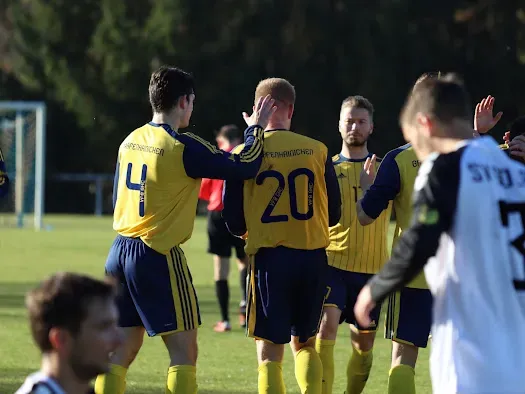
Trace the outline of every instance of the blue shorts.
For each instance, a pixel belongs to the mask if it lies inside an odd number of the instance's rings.
[[[371,312],[370,316],[372,321],[369,327],[362,327],[356,321],[353,309],[360,291],[366,285],[368,281],[373,275],[369,274],[352,272],[343,270],[330,266],[328,270],[328,279],[327,284],[329,288],[329,293],[324,305],[326,307],[336,307],[342,311],[340,323],[346,322],[352,325],[356,329],[361,332],[371,332],[376,331],[379,322],[381,310],[381,305],[376,306]]]
[[[119,293],[117,299],[119,314],[119,326],[124,327],[144,326],[149,336],[168,334],[195,329],[201,324],[197,295],[193,286],[192,279],[183,251],[177,245],[166,255],[161,254],[150,248],[139,239],[123,237],[119,235],[115,240],[110,250],[105,267],[106,274],[117,278],[119,285]]]
[[[324,300],[327,294],[326,275],[328,266],[325,249],[309,250],[301,250],[282,247],[275,248],[261,248],[255,255],[251,257],[247,307],[247,334],[251,337],[268,341],[277,344],[285,344],[290,342],[291,336],[296,336],[302,344],[317,334],[319,328]]]
[[[390,339],[396,342],[414,345],[420,348],[426,348],[431,329],[432,319],[432,308],[433,304],[431,292],[427,289],[408,288],[406,287],[399,292],[394,293],[389,297],[385,325],[385,338]]]

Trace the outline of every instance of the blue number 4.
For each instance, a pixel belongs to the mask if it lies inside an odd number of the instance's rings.
[[[140,183],[134,183],[131,181],[132,167],[132,163],[128,163],[127,169],[126,180],[126,187],[131,190],[139,191],[139,216],[144,218],[145,214],[145,190],[147,170],[147,165],[145,164],[142,165],[142,170],[141,174]]]
[[[312,218],[314,213],[313,203],[314,177],[314,173],[310,170],[306,168],[299,168],[292,171],[288,176],[290,203],[290,212],[292,217],[297,220],[308,220]],[[275,178],[278,182],[278,186],[263,213],[261,217],[261,223],[287,222],[289,220],[288,215],[271,215],[274,209],[285,188],[286,182],[284,175],[277,171],[273,170],[261,171],[256,179],[256,185],[262,185],[267,178]],[[308,181],[308,188],[307,192],[308,204],[307,202],[308,209],[306,213],[299,213],[298,208],[296,186],[295,182],[297,177],[301,175],[306,176]]]

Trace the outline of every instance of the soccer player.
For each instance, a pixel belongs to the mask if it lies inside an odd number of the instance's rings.
[[[118,325],[118,314],[115,299],[116,290],[114,285],[108,281],[101,281],[82,275],[71,273],[58,273],[45,280],[36,288],[30,291],[26,297],[26,304],[29,314],[29,320],[32,336],[42,354],[41,368],[39,372],[29,375],[16,394],[91,394],[90,381],[99,374],[109,370],[109,355],[121,342],[122,338]]]
[[[470,99],[462,84],[449,75],[439,80],[427,80],[417,86],[405,105],[401,115],[401,123],[405,139],[410,142],[423,162],[415,186],[414,213],[411,225],[401,237],[392,254],[392,258],[361,292],[355,307],[356,317],[361,325],[369,322],[368,312],[391,292],[401,288],[423,269],[434,297],[431,362],[433,393],[522,393],[525,386],[523,367],[525,363],[525,267],[524,262],[525,186],[523,165],[508,158],[499,148],[493,139],[487,137],[472,139]],[[498,341],[487,340],[488,333]]]
[[[178,68],[162,67],[152,74],[149,87],[149,96],[154,119],[127,136],[119,148],[114,187],[114,228],[118,234],[108,255],[105,267],[107,274],[116,277],[120,284],[118,303],[120,316],[119,325],[124,328],[125,343],[113,353],[111,372],[98,378],[95,387],[97,394],[116,394],[124,392],[127,369],[141,348],[145,331],[150,336],[161,336],[170,356],[166,393],[177,394],[196,394],[197,329],[200,324],[199,307],[188,264],[180,246],[191,237],[195,219],[201,178],[247,179],[256,175],[262,161],[263,131],[274,108],[271,97],[261,97],[257,102],[252,116],[246,118],[249,127],[245,131],[245,149],[235,155],[220,150],[191,133],[180,133],[179,129],[189,126],[195,97],[193,77]]]
[[[415,394],[415,369],[419,348],[426,348],[431,326],[431,319],[432,297],[427,285],[423,273],[399,292],[391,295],[388,301],[385,328],[385,337],[392,340],[392,359],[389,373],[388,394]],[[412,214],[411,206],[414,183],[419,169],[420,163],[412,146],[408,144],[391,151],[385,156],[376,174],[373,158],[368,158],[364,166],[360,181],[364,196],[357,204],[357,216],[360,223],[364,226],[369,225],[374,222],[392,201],[396,219],[393,246],[397,241],[398,237],[408,227]],[[440,77],[440,73],[425,73],[417,80],[415,86],[429,79],[436,79]]]
[[[372,364],[372,351],[381,308],[380,304],[373,312],[374,316],[370,325],[366,327],[359,326],[353,315],[353,307],[360,290],[388,259],[387,237],[391,206],[383,211],[372,225],[365,227],[359,224],[355,213],[357,200],[362,197],[359,179],[365,160],[374,156],[368,151],[367,141],[373,131],[373,117],[374,109],[370,101],[361,96],[350,96],[343,101],[340,112],[339,129],[342,139],[341,153],[332,158],[339,183],[342,202],[342,214],[338,224],[330,228],[330,244],[327,250],[329,268],[328,277],[329,294],[325,301],[322,321],[316,343],[316,347],[323,365],[323,394],[331,394],[334,380],[334,347],[339,323],[345,321],[349,323],[351,331],[352,353],[347,369],[347,394],[357,394],[362,392],[368,378]]]
[[[229,315],[229,301],[230,297],[228,281],[232,248],[235,249],[240,277],[241,297],[239,316],[241,327],[245,327],[247,266],[248,258],[244,250],[245,242],[241,238],[233,236],[228,230],[222,217],[223,204],[222,200],[224,180],[206,178],[202,180],[199,198],[208,201],[208,220],[207,224],[208,240],[208,253],[213,254],[215,288],[221,314],[221,321],[217,322],[213,329],[217,332],[225,332],[231,330]],[[242,133],[236,125],[224,125],[217,134],[216,139],[219,148],[230,153],[233,148],[242,142]]]
[[[9,179],[7,175],[7,172],[4,159],[2,153],[1,149],[0,152],[0,198],[1,198],[7,195],[9,188]]]
[[[247,311],[247,334],[256,340],[258,361],[258,393],[263,394],[280,394],[285,392],[282,371],[283,345],[290,342],[295,358],[295,375],[302,393],[321,394],[322,370],[321,361],[315,349],[315,340],[321,316],[324,298],[327,294],[326,280],[327,260],[325,249],[329,243],[328,227],[336,224],[340,218],[341,204],[338,184],[333,165],[326,146],[321,142],[289,131],[296,97],[294,88],[286,79],[272,78],[260,81],[255,92],[255,102],[268,95],[275,99],[277,110],[271,118],[265,133],[265,151],[261,168],[255,179],[243,182],[226,182],[223,215],[230,230],[234,235],[247,237],[246,251],[250,258],[250,268]]]

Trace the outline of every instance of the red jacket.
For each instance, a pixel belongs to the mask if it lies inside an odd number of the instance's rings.
[[[224,181],[219,179],[212,179],[204,178],[203,177],[199,194],[199,199],[209,202],[207,207],[208,211],[223,211],[223,206],[222,195],[223,193]],[[229,152],[234,148],[229,146],[228,148],[222,150]]]

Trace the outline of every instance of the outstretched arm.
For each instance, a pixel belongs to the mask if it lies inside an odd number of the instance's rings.
[[[9,179],[7,175],[7,172],[4,159],[2,153],[1,149],[0,151],[0,198],[6,196],[9,190]]]

